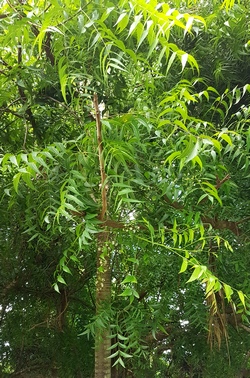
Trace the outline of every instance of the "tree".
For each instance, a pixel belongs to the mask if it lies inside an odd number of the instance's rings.
[[[247,276],[248,257],[241,252],[247,245],[249,199],[246,192],[249,144],[247,99],[249,86],[245,80],[236,88],[237,76],[221,75],[210,65],[203,64],[205,54],[213,55],[228,37],[232,47],[230,65],[225,65],[225,54],[220,54],[215,64],[230,69],[237,67],[239,50],[233,50],[245,42],[235,20],[244,26],[247,19],[239,6],[227,11],[217,9],[214,18],[222,28],[230,27],[233,34],[217,36],[216,24],[192,13],[181,13],[168,5],[142,1],[116,2],[79,3],[66,1],[61,4],[19,3],[3,5],[1,44],[10,47],[3,50],[1,79],[4,94],[1,100],[2,122],[2,145],[5,149],[2,158],[2,210],[5,215],[1,228],[5,268],[1,283],[3,300],[1,329],[5,346],[2,358],[3,371],[22,371],[30,360],[29,368],[57,370],[60,376],[91,376],[93,367],[72,356],[78,348],[92,354],[83,336],[78,340],[79,333],[96,336],[95,378],[134,374],[138,377],[165,374],[172,376],[211,376],[210,366],[217,356],[211,353],[204,364],[200,364],[207,352],[205,327],[208,327],[210,346],[219,345],[223,356],[231,350],[230,333],[240,328],[248,332],[248,286],[241,278]],[[238,342],[239,352],[231,357],[233,364],[228,369],[228,376],[238,369],[249,347],[245,338],[246,350]],[[21,309],[23,310],[22,333],[6,336]],[[203,52],[201,45],[216,34],[217,44]],[[60,343],[64,352],[46,355]],[[193,337],[197,330],[202,337],[202,342]],[[241,41],[237,46],[234,41],[235,34]],[[203,74],[199,78],[199,58]],[[68,371],[60,362],[65,358]],[[206,4],[201,10],[206,18]],[[217,361],[218,377],[221,367]],[[217,88],[212,85],[215,76]]]

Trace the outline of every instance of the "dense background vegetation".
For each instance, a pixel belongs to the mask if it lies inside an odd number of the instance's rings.
[[[249,8],[243,1],[173,2],[163,3],[142,0],[120,1],[32,1],[1,1],[0,26],[0,147],[1,151],[0,218],[1,262],[0,289],[0,363],[2,377],[63,377],[67,378],[166,377],[243,377],[249,374],[250,330],[249,254],[250,200],[249,151],[250,147],[249,114],[250,67]]]

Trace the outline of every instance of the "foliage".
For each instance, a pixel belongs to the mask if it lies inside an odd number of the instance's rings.
[[[233,376],[242,368],[247,367],[249,346],[248,336],[249,296],[248,277],[249,211],[248,178],[250,138],[249,134],[248,33],[248,9],[242,5],[225,1],[223,5],[174,2],[174,6],[145,0],[81,2],[77,1],[45,2],[32,1],[1,4],[1,66],[0,77],[2,92],[0,100],[1,122],[1,216],[2,274],[0,280],[1,290],[1,372],[17,374],[28,369],[62,377],[93,377],[93,335],[97,344],[103,341],[100,335],[109,338],[109,358],[113,366],[111,377],[146,376],[197,377],[221,376],[225,370],[225,358],[228,362],[227,377]],[[100,304],[96,298],[106,283],[107,262],[112,276],[110,294]],[[92,102],[94,93],[98,93],[102,130],[101,137],[97,133],[99,113]],[[102,218],[104,194],[108,197],[106,217]]]

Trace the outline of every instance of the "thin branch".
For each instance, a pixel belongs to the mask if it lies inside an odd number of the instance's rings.
[[[235,222],[238,224],[240,224],[246,222],[250,220],[250,216],[247,216],[249,217],[243,218],[242,220]]]
[[[241,323],[237,325],[239,326],[237,327],[239,327],[243,329],[247,332],[250,333],[250,328]]]
[[[94,311],[95,310],[95,306],[88,303],[87,303],[81,299],[73,296],[71,296],[69,297],[71,301],[77,302],[79,303],[86,308],[90,309]],[[92,303],[93,305],[93,297],[91,301]]]
[[[8,64],[5,60],[1,59],[0,60],[1,65],[2,64],[10,70],[13,68],[13,67]]]
[[[30,331],[38,327],[43,326],[47,326],[48,328],[48,322],[49,324],[48,320],[44,320],[46,321],[43,321],[39,323],[35,324],[27,330]]]
[[[57,28],[65,24],[69,21],[73,19],[75,17],[80,13],[82,12],[82,8],[80,9],[75,13],[71,16],[69,17],[65,20],[61,22],[56,25]]]
[[[6,1],[10,8],[12,8],[15,12],[19,14],[18,10],[15,8],[11,2],[12,1],[7,0]]]
[[[240,235],[240,231],[238,227],[238,222],[226,220],[221,220],[204,216],[201,216],[201,219],[204,224],[209,224],[211,225],[213,229],[218,229],[220,230],[227,229],[234,233],[237,237],[238,236]]]
[[[46,33],[46,38],[44,42],[43,46],[47,59],[49,59],[50,62],[53,67],[55,64],[55,58],[52,52],[51,45],[51,33],[49,32]]]
[[[77,112],[72,110],[71,108],[64,103],[50,96],[43,96],[43,98],[47,99],[51,99],[50,100],[65,108],[69,114],[70,113],[78,122],[81,122],[81,119]]]
[[[233,232],[236,236],[240,236],[240,231],[238,227],[239,222],[232,221],[228,220],[221,220],[205,216],[201,216],[201,219],[204,224],[208,224],[212,226],[214,228],[212,229],[217,229],[221,230],[223,229],[227,229]],[[175,201],[173,202],[170,201],[167,196],[164,196],[165,201],[172,207],[178,210],[183,210],[184,206]],[[220,186],[223,180],[223,183],[224,182],[230,179],[226,176],[224,179],[220,181]],[[206,201],[206,198],[202,199]]]
[[[91,291],[89,284],[90,283],[87,283],[87,287],[89,294],[91,302],[92,302],[93,308],[94,309],[96,310],[96,303]]]
[[[218,175],[216,179],[216,183],[215,187],[217,191],[223,184],[224,183],[230,179],[231,177],[228,173],[224,178],[220,180],[218,177]],[[200,202],[200,204],[202,204],[206,202],[208,200],[209,196],[207,194]]]
[[[24,118],[23,115],[19,114],[16,112],[10,109],[6,108],[0,108],[0,112],[5,113],[9,113],[17,117],[22,119]]]
[[[215,186],[217,190],[221,187],[224,182],[228,181],[231,177],[228,173],[222,180],[218,180],[220,179],[217,177],[217,181],[216,186]]]
[[[3,71],[5,70],[0,70],[0,74],[1,74],[8,77],[8,75]]]
[[[23,143],[23,149],[26,150],[26,145],[28,133],[29,127],[27,123],[25,125],[25,133]]]

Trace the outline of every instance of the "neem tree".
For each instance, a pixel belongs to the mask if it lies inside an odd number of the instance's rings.
[[[247,81],[235,86],[235,74],[225,87],[219,85],[223,77],[216,70],[219,88],[215,88],[211,78],[214,74],[204,62],[203,41],[217,29],[209,17],[205,22],[206,8],[204,4],[204,18],[195,14],[178,11],[171,4],[137,1],[81,3],[77,1],[21,3],[7,3],[2,6],[1,59],[2,162],[1,208],[5,215],[1,221],[4,273],[2,279],[3,294],[2,321],[6,323],[29,303],[32,321],[16,345],[20,360],[30,353],[28,347],[40,326],[46,325],[50,336],[55,327],[60,341],[61,333],[74,328],[71,341],[82,332],[95,337],[95,378],[128,375],[132,372],[139,377],[166,371],[172,376],[209,373],[209,369],[193,359],[194,348],[199,356],[197,339],[189,346],[187,340],[196,331],[207,327],[210,346],[225,344],[230,351],[229,325],[247,330],[248,298],[247,272],[248,256],[242,253],[248,242],[247,232],[249,207],[247,170],[249,163],[248,109],[245,105],[249,89]],[[236,24],[235,17],[244,24],[244,13],[234,7],[229,14],[219,9],[213,17],[231,30],[234,38]],[[9,366],[18,370],[18,357],[7,360],[6,353],[3,357],[5,372]],[[41,322],[34,322],[36,305],[39,309]],[[56,352],[51,365],[61,365]],[[64,373],[74,377],[73,364],[71,360],[71,369]],[[234,362],[240,366],[244,350]],[[26,343],[24,354],[19,350],[24,339]],[[85,308],[85,321],[77,302]],[[199,77],[199,63],[203,71],[203,77]],[[185,346],[183,354],[180,348],[181,339]],[[41,293],[41,301],[33,301]],[[86,345],[85,335],[79,339]],[[227,65],[220,55],[219,62]]]

